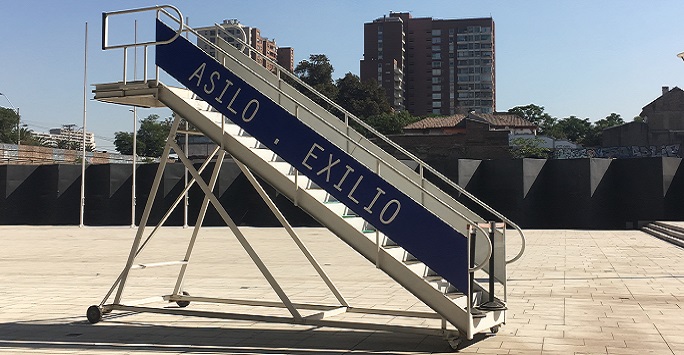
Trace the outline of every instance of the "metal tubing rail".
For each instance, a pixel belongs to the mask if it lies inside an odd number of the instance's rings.
[[[468,218],[448,204],[424,189],[421,185],[401,172],[394,166],[386,163],[375,154],[359,143],[351,139],[354,145],[355,145],[373,157],[377,162],[382,163],[410,183],[421,189],[421,193],[426,193],[445,207],[458,215],[462,219],[469,224],[476,226],[477,229],[481,231],[487,241],[488,249],[487,256],[483,262],[475,267],[469,268],[469,272],[473,273],[485,267],[492,254],[493,249],[485,231],[479,227],[477,223]],[[182,32],[186,31],[191,33],[198,37],[204,38],[192,28],[184,24],[182,19],[182,15],[179,10],[172,6],[165,5],[138,9],[126,10],[108,13],[113,15],[127,13],[132,13],[153,10],[164,13],[172,20],[178,23],[181,27],[171,39],[152,44],[162,44],[169,43],[179,37]],[[325,100],[344,113],[345,117],[349,117],[367,127],[380,137],[389,140],[335,103],[319,93],[302,81],[279,66],[277,65],[278,73],[284,72],[289,76]],[[307,107],[301,106],[320,121],[328,126],[342,136],[349,138],[347,134],[339,130],[325,119]],[[284,93],[270,82],[256,73],[252,73],[257,77],[264,82],[292,101],[297,102],[295,99]],[[105,47],[103,44],[103,49],[112,49],[123,48],[125,52],[128,47],[134,47],[152,45],[149,43],[138,43],[130,45],[111,46]],[[215,44],[208,41],[206,42],[234,60],[246,69],[252,72],[247,66]],[[179,19],[175,18],[162,8],[166,7],[171,8],[179,14]],[[106,37],[104,33],[107,30],[105,20],[103,23],[103,41]],[[124,54],[124,84],[126,74],[125,70],[126,64]],[[470,236],[467,236],[468,242],[468,251],[470,248]],[[144,51],[144,60],[147,61],[147,51]],[[256,51],[250,46],[245,44],[250,51]],[[158,66],[157,68],[155,80],[158,80]],[[347,130],[350,125],[346,119]],[[421,161],[416,161],[420,164],[425,164]],[[444,180],[450,183],[450,180],[446,179]],[[279,75],[278,80],[282,81]],[[240,39],[235,39],[241,42]],[[397,149],[404,149],[400,147]],[[450,224],[446,221],[443,222]]]
[[[255,54],[276,68],[279,80],[282,80],[281,75],[282,73],[322,99],[333,107],[341,112],[345,117],[345,124],[349,127],[348,117],[359,124],[365,129],[381,140],[408,157],[413,161],[419,164],[420,171],[419,174],[421,180],[424,180],[423,174],[423,170],[427,170],[446,183],[487,211],[504,222],[516,229],[521,238],[522,243],[521,250],[513,259],[506,261],[507,264],[517,261],[523,254],[525,249],[526,239],[522,230],[518,225],[490,206],[483,202],[466,190],[420,159],[410,152],[391,140],[363,121],[324,95],[323,95],[306,83],[271,59],[259,52],[248,44],[232,34],[219,25],[215,24],[216,28],[229,36],[247,48],[251,54]],[[207,40],[206,42],[210,44],[217,49],[221,50],[221,48]],[[201,37],[197,32],[188,27],[196,36]],[[319,119],[324,121],[321,117],[311,112]]]
[[[107,12],[102,13],[102,50],[124,48],[167,44],[173,42],[182,32],[185,26],[181,12],[174,6],[169,5],[157,5],[155,6]],[[111,45],[113,46],[108,45],[108,26],[109,22],[108,20],[110,16],[134,13],[144,12],[156,9],[158,15],[161,12],[178,23],[179,27],[173,37],[167,40],[161,41],[151,41],[131,44]],[[166,8],[171,9],[178,15],[178,19],[175,19],[170,13],[165,10]]]
[[[301,107],[320,121],[339,134],[347,138],[347,141],[351,141],[356,146],[375,159],[378,164],[382,163],[384,165],[411,184],[420,189],[422,193],[426,194],[456,214],[468,224],[475,226],[486,237],[488,248],[487,256],[481,264],[473,268],[469,268],[469,272],[473,273],[485,267],[492,254],[493,250],[486,231],[479,226],[478,223],[470,219],[430,192],[426,190],[417,182],[410,178],[400,171],[394,166],[386,163],[374,153],[360,143],[353,140],[349,139],[348,135],[341,131],[325,119],[307,107],[298,105],[297,107]],[[283,92],[269,81],[256,73],[252,72],[247,66],[215,44],[208,42],[224,55],[229,56],[245,69],[251,72],[265,83],[278,91],[282,95],[294,102],[298,102],[294,98]],[[185,28],[196,36],[201,37],[194,29],[187,26]],[[448,224],[451,225],[448,221],[444,221],[440,216],[436,216]],[[471,238],[466,236],[468,240]],[[347,123],[347,128],[350,126]]]

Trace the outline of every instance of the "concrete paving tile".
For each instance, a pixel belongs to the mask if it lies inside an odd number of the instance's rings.
[[[134,232],[126,228],[0,227],[0,239],[11,232],[16,238],[1,241],[13,260],[0,259],[0,284],[13,286],[0,289],[0,353],[46,353],[149,354],[250,352],[255,353],[367,353],[370,348],[385,352],[412,354],[450,352],[449,346],[439,337],[415,337],[356,329],[320,328],[242,320],[214,320],[193,317],[145,314],[119,316],[94,326],[83,323],[85,307],[98,302],[122,269]],[[684,266],[670,262],[683,258],[684,252],[636,231],[528,231],[528,248],[522,259],[509,267],[509,310],[506,323],[497,335],[463,349],[462,353],[541,354],[545,344],[544,353],[655,353],[672,349],[671,353],[681,353],[679,329],[684,329]],[[257,270],[225,228],[205,228],[186,279],[186,287],[194,295],[207,295],[256,300],[277,300]],[[302,237],[348,300],[355,306],[426,310],[426,306],[324,230],[302,228]],[[296,248],[282,244],[276,254],[269,246],[276,237],[288,238],[283,229],[246,228],[245,233],[282,283],[286,293],[298,302],[334,304],[336,300],[321,282],[307,279],[315,274],[305,260],[295,258]],[[168,293],[177,269],[166,275],[170,267],[136,271],[126,288],[126,300]],[[184,253],[184,241],[192,231],[178,228],[162,228],[164,240],[154,240],[142,255],[146,261],[173,260]],[[335,319],[439,328],[439,321],[342,314]],[[285,310],[193,303],[190,308],[217,311],[226,309],[264,315],[288,315]],[[45,341],[66,340],[67,346],[60,349],[43,342],[44,348],[2,347],[4,339],[30,339],[40,334]],[[154,347],[131,349],[122,345],[146,342],[174,345],[169,348]],[[112,341],[115,348],[84,346],[88,341]],[[192,349],[192,337],[199,343],[216,347]],[[515,251],[518,245],[512,238],[509,250]],[[368,349],[354,348],[364,342]],[[44,327],[41,332],[31,331],[39,326]],[[72,338],[66,334],[82,334]]]

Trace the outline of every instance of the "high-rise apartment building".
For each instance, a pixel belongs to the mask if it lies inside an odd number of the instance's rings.
[[[364,54],[360,64],[361,81],[376,80],[385,90],[390,104],[397,110],[407,109],[412,115],[427,115],[432,114],[447,115],[470,112],[495,113],[495,53],[494,22],[492,18],[457,19],[447,20],[427,18],[414,18],[408,13],[391,13],[364,25]]]
[[[261,32],[258,28],[250,27],[244,25],[235,19],[230,20],[224,20],[220,25],[222,29],[217,29],[216,26],[197,28],[196,31],[208,41],[198,38],[198,46],[221,62],[221,54],[216,52],[215,50],[208,42],[215,44],[219,43],[219,47],[225,43],[232,45],[238,48],[242,47],[241,41],[254,48],[258,53],[251,53],[251,58],[261,65],[272,71],[275,69],[265,57],[278,64],[291,72],[294,70],[294,50],[289,47],[283,47],[283,56],[279,55],[280,50],[275,41],[261,36]],[[218,42],[217,38],[224,39]],[[289,53],[289,57],[284,54]],[[249,52],[245,50],[246,55]]]

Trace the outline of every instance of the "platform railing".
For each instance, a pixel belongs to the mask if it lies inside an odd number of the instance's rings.
[[[219,38],[219,31],[229,36],[237,42],[248,51],[247,56],[255,55],[260,57],[275,68],[278,79],[282,81],[282,74],[291,80],[300,85],[326,103],[343,114],[345,125],[350,128],[350,119],[381,140],[407,157],[414,162],[418,164],[418,173],[421,181],[425,180],[425,171],[428,171],[440,180],[456,190],[479,206],[517,231],[521,239],[521,246],[520,250],[516,256],[510,260],[506,261],[507,265],[516,261],[523,255],[525,249],[526,239],[522,230],[518,225],[493,208],[488,205],[429,165],[416,156],[387,137],[327,97],[316,90],[273,60],[264,55],[239,38],[227,31],[218,24],[213,25],[217,31],[217,42]],[[219,46],[213,43],[208,39],[203,39],[204,42],[210,43],[217,49],[222,50]],[[194,34],[201,37],[198,33]]]

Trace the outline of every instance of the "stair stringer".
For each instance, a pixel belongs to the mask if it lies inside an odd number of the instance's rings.
[[[308,97],[261,65],[248,57],[231,45],[221,47],[228,55],[222,55],[222,65],[295,117],[371,170],[374,170],[378,161],[393,167],[376,172],[378,176],[393,183],[404,193],[444,221],[457,231],[466,231],[468,227],[468,220],[483,224],[488,222],[428,180],[423,178],[414,170],[374,143]],[[476,249],[476,263],[480,264],[487,256],[487,249],[481,241],[485,237],[478,232],[478,245]],[[494,277],[498,282],[505,283],[507,269],[502,265],[498,265]],[[499,239],[504,238],[498,229],[495,233]],[[483,271],[489,273],[489,265],[485,264]],[[356,142],[361,148],[347,141]]]
[[[302,188],[295,188],[293,181],[257,155],[233,136],[226,132],[222,132],[220,127],[195,107],[167,87],[160,83],[158,87],[158,100],[186,119],[216,143],[223,146],[225,150],[237,159],[248,164],[249,168],[290,200],[297,201],[298,206],[324,225],[339,238],[371,262],[376,263],[380,269],[458,329],[465,332],[471,339],[473,334],[486,330],[503,322],[504,311],[488,312],[486,317],[473,320],[464,308],[435,288],[382,248],[378,251],[377,245],[338,215],[328,208]]]

